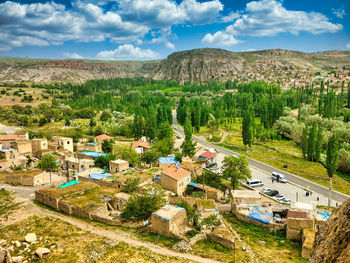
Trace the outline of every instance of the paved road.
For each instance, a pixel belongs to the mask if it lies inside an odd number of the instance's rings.
[[[256,170],[261,171],[269,175],[274,171],[278,172],[284,175],[288,181],[294,184],[306,189],[308,187],[314,193],[313,196],[314,197],[318,195],[320,196],[327,197],[329,192],[328,188],[325,187],[300,177],[287,172],[265,164],[251,158],[247,158],[249,162],[250,167]],[[210,143],[199,138],[193,135],[193,140],[207,148],[213,148],[218,152],[223,154],[229,156],[236,153],[227,149],[221,147]],[[336,203],[340,204],[350,198],[350,196],[341,193],[336,191],[332,191],[332,203]],[[180,135],[184,136],[184,132],[182,128],[177,124],[176,119],[176,115],[174,115],[174,121],[172,126],[174,130],[178,132]],[[294,191],[290,188],[290,192]],[[290,198],[294,200],[296,198]],[[276,186],[273,188],[277,188]]]

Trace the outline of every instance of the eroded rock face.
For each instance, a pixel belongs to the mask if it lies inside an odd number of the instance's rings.
[[[315,241],[313,247],[313,253],[309,263],[336,262],[342,263],[345,262],[350,262],[350,199],[349,199],[333,212],[331,216],[323,226],[319,230],[316,234]]]

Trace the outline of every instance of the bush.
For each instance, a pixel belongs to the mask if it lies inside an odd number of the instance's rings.
[[[139,186],[140,182],[140,179],[138,178],[129,178],[124,182],[124,186],[123,191],[127,193],[131,193],[137,190]]]

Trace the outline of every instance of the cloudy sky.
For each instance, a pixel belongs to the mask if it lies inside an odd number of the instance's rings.
[[[66,1],[62,0],[42,1],[31,0],[15,1],[0,1],[0,57],[60,58],[116,60],[146,60],[164,58],[172,52],[195,48],[212,47],[222,48],[234,51],[244,51],[264,49],[279,48],[310,52],[328,50],[350,50],[350,0],[258,0],[254,1],[234,0],[92,0],[80,0]]]

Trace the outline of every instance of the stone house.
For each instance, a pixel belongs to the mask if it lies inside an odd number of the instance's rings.
[[[80,172],[80,171],[84,171],[88,169],[93,167],[94,165],[94,161],[90,159],[81,159],[73,158],[69,158],[65,160],[66,166],[70,169]]]
[[[172,237],[173,235],[177,236],[181,236],[185,234],[185,228],[187,224],[187,214],[185,209],[181,207],[174,206],[174,205],[167,204],[151,214],[151,229],[155,232],[168,237]]]
[[[36,152],[48,149],[48,142],[46,138],[35,138],[37,139],[32,139],[31,141],[32,145],[32,149],[33,153],[37,153]]]
[[[13,142],[14,149],[16,149],[17,150],[19,154],[30,155],[32,154],[32,145],[31,141],[27,140],[17,140]]]
[[[53,138],[53,142],[50,146],[53,150],[57,150],[62,149],[67,150],[71,152],[74,152],[73,147],[73,139],[68,137],[54,136]]]
[[[13,142],[17,139],[17,135],[13,134],[14,135],[0,135],[0,144],[5,145],[10,147]]]
[[[45,185],[50,183],[50,178],[49,174],[44,171],[40,170],[33,170],[31,171],[16,171],[11,173],[6,176],[5,182],[9,184],[17,185],[32,186],[38,186]]]
[[[118,159],[116,160],[111,160],[109,163],[109,168],[110,172],[119,172],[124,171],[128,169],[129,169],[129,162],[125,160]]]
[[[163,188],[173,192],[179,195],[182,195],[185,191],[187,186],[191,181],[191,174],[188,170],[183,169],[177,164],[165,169],[162,171],[160,180]]]
[[[98,152],[102,152],[102,148],[101,143],[95,142],[89,142],[91,143],[86,143],[84,146],[84,151]]]
[[[15,133],[16,137],[17,135],[17,140],[29,140],[29,136],[28,132],[24,131],[24,132]]]
[[[260,195],[257,191],[253,190],[233,190],[235,191],[231,191],[232,198],[231,203],[231,207],[233,212],[235,206],[238,205],[243,204],[258,205],[262,203],[262,200]]]

